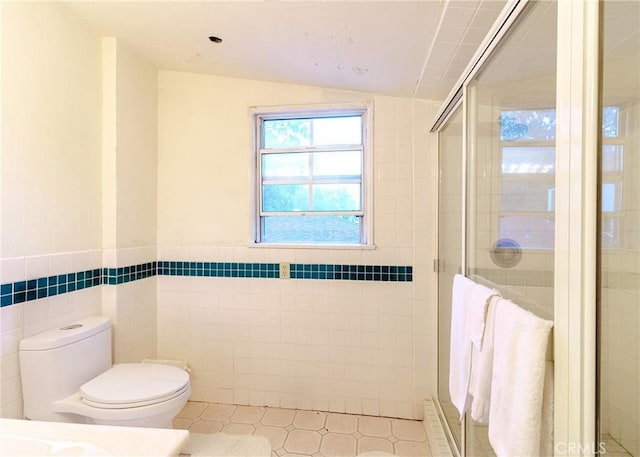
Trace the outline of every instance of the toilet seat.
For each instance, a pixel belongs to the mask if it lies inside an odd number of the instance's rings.
[[[83,403],[91,407],[109,409],[119,409],[140,407],[165,402],[181,395],[190,388],[189,375],[183,370],[173,366],[149,363],[116,364],[111,368],[90,381],[82,385],[79,392]]]
[[[171,400],[184,394],[190,387],[186,385],[179,391],[174,393],[169,396],[157,399],[128,403],[104,403],[93,401],[83,397],[81,397],[82,403],[93,408],[110,409],[125,409],[134,408],[153,405]]]

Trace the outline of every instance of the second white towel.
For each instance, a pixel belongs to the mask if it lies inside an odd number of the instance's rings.
[[[480,349],[483,343],[488,303],[491,297],[498,295],[497,291],[478,284],[459,274],[454,277],[452,295],[452,310],[450,352],[450,367],[449,388],[452,401],[460,414],[461,419],[471,404],[471,398],[469,392],[472,363],[472,348]]]
[[[469,390],[472,397],[470,412],[472,418],[479,423],[486,424],[489,422],[489,416],[494,353],[494,335],[496,303],[500,300],[500,296],[492,296],[488,305],[486,321],[481,348],[480,350],[474,343],[472,350],[471,376]]]
[[[553,322],[542,319],[507,300],[502,299],[497,302],[495,312],[494,347],[494,356],[489,419],[489,440],[498,457],[541,457],[541,438],[544,431],[542,423],[544,391],[546,368],[546,351]]]

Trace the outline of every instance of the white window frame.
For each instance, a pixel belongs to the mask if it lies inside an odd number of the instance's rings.
[[[345,249],[371,249],[375,248],[373,240],[373,143],[372,139],[373,111],[371,103],[346,103],[344,104],[256,107],[250,108],[250,116],[253,134],[253,142],[251,154],[252,166],[252,190],[253,202],[251,234],[248,246],[259,247]],[[275,119],[285,119],[329,117],[347,116],[348,115],[360,115],[362,120],[362,170],[361,189],[362,209],[357,214],[361,219],[360,244],[311,242],[283,243],[265,242],[261,241],[262,231],[261,227],[262,221],[262,177],[261,164],[262,124],[264,120]],[[320,211],[312,217],[350,214],[355,213],[350,211]],[[333,148],[312,148],[308,151],[329,150]],[[315,213],[311,211],[297,214],[298,215],[309,215]],[[295,216],[290,213],[283,213],[279,215]],[[291,149],[284,150],[280,152],[287,152]]]

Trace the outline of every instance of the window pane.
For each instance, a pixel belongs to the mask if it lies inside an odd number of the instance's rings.
[[[554,215],[548,216],[504,216],[500,217],[499,224],[500,236],[514,240],[524,248],[554,248]]]
[[[262,207],[263,211],[306,211],[310,210],[309,199],[308,185],[263,185],[262,189]]]
[[[313,119],[313,146],[327,145],[362,144],[362,124],[360,116],[351,116],[347,117],[337,117],[319,118]]]
[[[500,119],[500,137],[501,141],[533,140],[554,140],[556,131],[556,118],[554,109],[540,110],[524,110],[502,111]]]
[[[603,212],[614,212],[622,210],[622,203],[621,205],[622,197],[622,182],[604,182],[602,185],[602,193],[601,197],[602,201],[601,203]]]
[[[258,237],[261,242],[338,243],[362,244],[364,195],[362,188],[364,177],[363,110],[319,110],[314,114],[302,111],[296,115],[288,113],[257,115],[256,119],[262,135],[257,145],[260,175],[256,177],[260,191],[258,196],[259,218]],[[348,212],[356,216],[338,216],[334,212]]]
[[[602,131],[604,137],[618,137],[620,132],[619,131],[619,115],[620,111],[619,107],[615,106],[605,107],[603,109],[603,133]]]
[[[554,210],[554,181],[528,181],[520,180],[518,181],[503,181],[501,197],[502,197],[502,211],[525,212],[542,212]]]
[[[502,150],[502,173],[507,174],[533,173],[542,174],[555,172],[555,147],[504,147]]]
[[[262,154],[262,174],[263,178],[282,177],[294,177],[309,176],[309,154],[305,153],[273,153],[271,154]]]
[[[262,218],[263,224],[262,242],[270,243],[302,243],[355,244],[360,244],[360,230],[361,218],[356,216],[268,216]]]
[[[334,152],[328,152],[314,153],[313,158],[313,176],[355,176],[360,177],[362,173],[362,164],[360,151],[336,151]]]
[[[266,120],[263,122],[264,148],[282,148],[308,146],[311,144],[311,120],[307,119],[289,119],[287,120]]]
[[[320,184],[318,185],[313,185],[313,209],[316,211],[358,211],[361,209],[360,184]]]
[[[623,171],[623,145],[619,145],[605,144],[603,147],[603,158],[602,156],[603,170],[605,172],[619,172]]]

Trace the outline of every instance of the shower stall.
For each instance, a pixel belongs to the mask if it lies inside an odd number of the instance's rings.
[[[439,134],[439,237],[437,258],[439,327],[437,408],[454,453],[469,456],[493,456],[486,427],[466,416],[460,421],[448,391],[452,280],[457,272],[498,289],[504,296],[541,317],[555,322],[548,358],[554,361],[554,455],[614,454],[640,456],[640,186],[640,2],[611,0],[585,2],[513,1],[506,6],[487,39],[440,110],[431,130]]]

